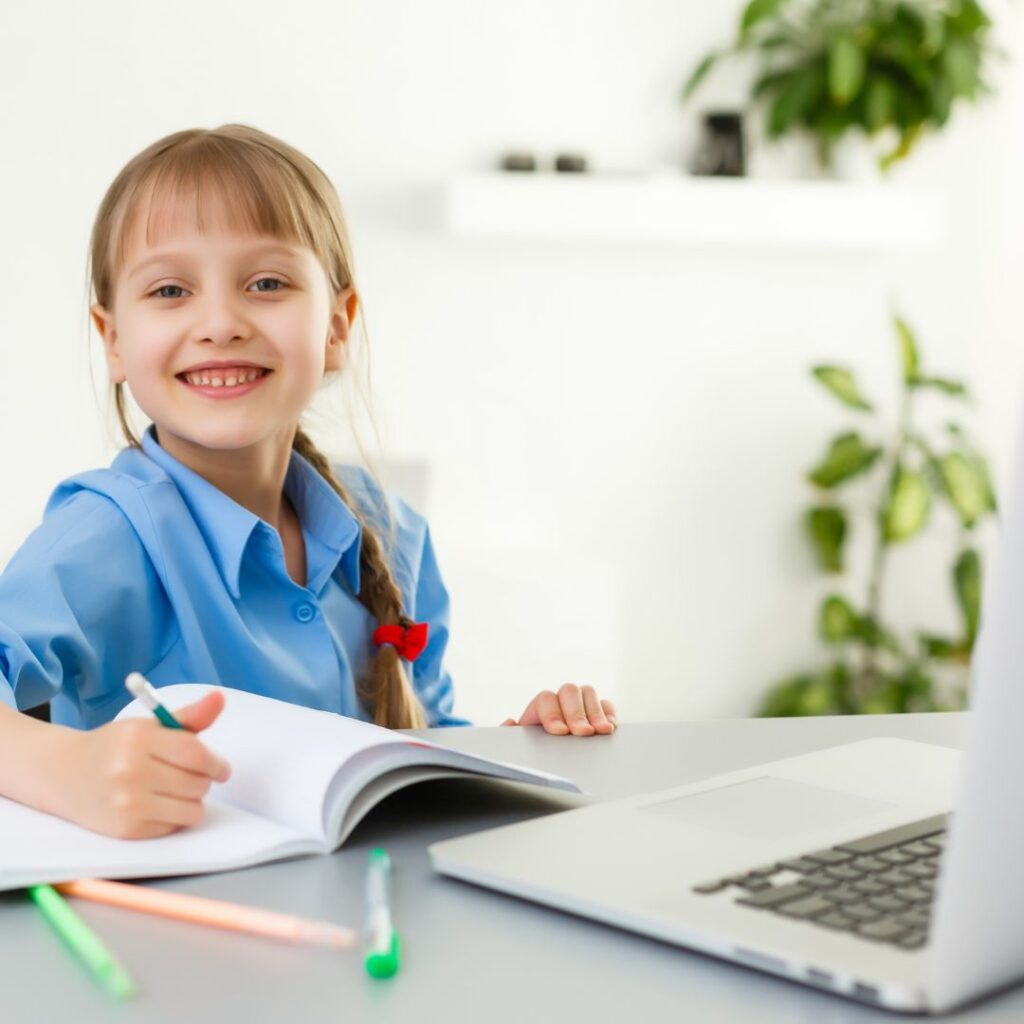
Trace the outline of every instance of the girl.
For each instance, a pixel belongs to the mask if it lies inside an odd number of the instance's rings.
[[[119,419],[128,443],[108,468],[79,474],[57,486],[37,527],[0,578],[0,793],[107,835],[155,837],[201,821],[203,796],[231,769],[195,736],[218,718],[224,699],[219,690],[175,712],[189,731],[167,730],[151,719],[111,720],[130,698],[122,683],[129,670],[140,670],[157,686],[183,681],[214,682],[400,728],[468,723],[452,715],[452,680],[441,664],[448,635],[448,601],[425,520],[358,466],[335,472],[298,423],[322,380],[342,370],[358,302],[349,240],[338,196],[319,166],[287,144],[246,125],[178,132],[154,143],[124,166],[101,202],[91,237],[92,318],[101,335]],[[514,725],[541,724],[549,733],[583,735],[614,731],[615,708],[587,686],[537,694]],[[128,422],[124,385],[153,424],[137,439]],[[17,713],[49,700],[51,724]]]

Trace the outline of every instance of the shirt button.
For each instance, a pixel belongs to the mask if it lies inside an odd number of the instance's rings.
[[[308,623],[314,618],[316,613],[314,608],[309,603],[301,603],[295,606],[294,613],[297,620],[303,623]]]

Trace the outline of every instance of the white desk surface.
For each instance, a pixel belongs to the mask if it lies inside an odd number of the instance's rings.
[[[448,1022],[555,1021],[730,1022],[832,1024],[901,1019],[796,984],[436,875],[429,868],[426,846],[436,840],[558,809],[565,801],[525,787],[461,779],[426,783],[395,795],[371,813],[341,850],[329,857],[309,857],[234,872],[156,881],[153,885],[356,925],[361,921],[365,862],[368,849],[381,844],[392,854],[394,918],[405,945],[401,974],[384,983],[365,976],[360,956],[294,946],[81,902],[75,905],[131,969],[140,991],[133,1003],[119,1004],[104,993],[64,949],[23,893],[0,895],[0,1016],[4,1021],[147,1022],[300,1022],[409,1021]],[[957,747],[966,717],[959,714],[622,725],[613,737],[577,739],[547,736],[538,729],[492,728],[433,730],[429,738],[451,746],[568,775],[600,800],[695,781],[712,774],[870,736],[891,735]],[[947,1018],[951,1021],[1018,1022],[1024,1020],[1024,985]]]

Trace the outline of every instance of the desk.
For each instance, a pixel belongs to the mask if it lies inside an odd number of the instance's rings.
[[[77,906],[133,970],[140,992],[133,1006],[116,1006],[57,943],[44,921],[19,892],[0,896],[0,1015],[5,1021],[150,1022],[278,1021],[341,1024],[363,1021],[439,1022],[552,1021],[728,1022],[835,1024],[901,1019],[767,975],[435,875],[430,870],[426,849],[429,842],[567,807],[576,799],[512,785],[456,779],[425,783],[393,796],[365,819],[342,850],[330,857],[310,857],[217,875],[161,880],[161,887],[355,924],[361,921],[366,851],[379,843],[392,854],[395,917],[406,947],[402,972],[390,982],[375,982],[364,974],[360,957],[282,944],[81,902]],[[960,713],[815,719],[746,720],[669,724],[624,724],[615,736],[581,739],[547,736],[537,729],[489,728],[435,730],[429,737],[454,747],[571,776],[595,798],[604,799],[696,781],[712,774],[871,736],[898,736],[951,746],[960,745],[965,719]],[[1024,986],[943,1019],[950,1021],[1018,1022],[1024,1019]]]

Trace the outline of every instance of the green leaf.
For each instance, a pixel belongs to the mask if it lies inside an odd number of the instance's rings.
[[[831,643],[843,643],[860,637],[862,632],[862,620],[852,607],[842,596],[832,594],[828,596],[822,603],[819,614],[819,633],[825,641]]]
[[[808,479],[817,486],[827,489],[831,489],[848,480],[866,471],[881,456],[881,448],[866,446],[859,434],[852,432],[838,436],[833,440],[825,457],[808,475]]]
[[[819,97],[822,89],[822,78],[819,69],[811,64],[797,69],[779,80],[772,88],[776,89],[775,98],[768,110],[767,121],[767,133],[769,137],[774,138],[784,135],[789,128],[807,114],[813,108]]]
[[[953,568],[953,578],[955,591],[964,621],[968,644],[972,646],[976,638],[980,613],[981,597],[981,562],[977,551],[971,548],[967,548],[962,551]]]
[[[968,529],[974,528],[979,519],[996,508],[994,493],[985,463],[980,457],[955,450],[943,456],[937,461],[947,496],[960,518],[962,525]]]
[[[812,368],[812,374],[830,391],[841,401],[849,407],[865,411],[872,411],[872,405],[864,398],[859,389],[853,373],[848,368],[826,365],[820,365]]]
[[[886,126],[892,121],[895,105],[895,98],[896,88],[889,79],[875,76],[868,81],[865,90],[865,98],[864,102],[866,126],[869,132],[875,132]]]
[[[943,68],[950,81],[955,94],[974,101],[978,91],[980,72],[980,56],[977,46],[964,39],[953,39],[948,44],[942,54],[942,62]]]
[[[964,398],[968,397],[967,388],[962,382],[946,378],[934,377],[917,377],[911,383],[914,388],[931,388],[941,391],[950,396]]]
[[[784,0],[750,0],[742,12],[740,26],[740,33],[742,37],[746,37],[754,26],[763,21],[776,15]]]
[[[866,63],[864,54],[851,34],[845,33],[837,34],[831,41],[828,57],[828,73],[829,93],[834,103],[839,106],[846,106],[859,92],[864,82]]]
[[[965,663],[969,654],[969,649],[963,640],[955,640],[930,634],[920,634],[919,639],[924,653],[929,657],[934,659],[951,661],[959,663]]]
[[[926,523],[931,507],[931,495],[924,476],[920,471],[908,470],[901,467],[895,474],[891,484],[888,503],[883,513],[883,530],[885,539],[890,542],[904,542],[917,534]]]
[[[681,97],[684,103],[688,101],[723,54],[716,52],[711,52],[704,57],[691,74],[682,90]]]
[[[904,381],[909,384],[915,381],[919,374],[919,357],[915,338],[908,324],[901,317],[895,316],[894,321],[900,345],[901,351]]]
[[[819,562],[825,571],[838,573],[842,571],[842,549],[847,529],[847,521],[843,511],[833,506],[818,506],[808,510],[805,517],[805,523]]]

